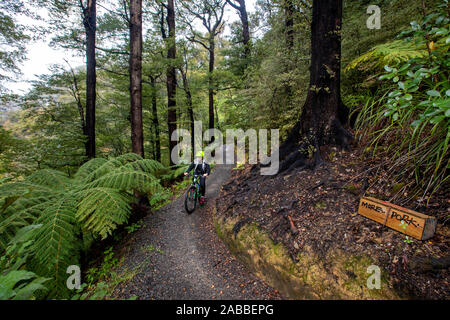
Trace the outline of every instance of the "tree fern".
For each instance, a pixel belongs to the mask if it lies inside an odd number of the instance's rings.
[[[76,216],[77,220],[81,222],[85,228],[95,234],[100,235],[103,239],[110,235],[117,226],[127,222],[131,209],[129,204],[133,199],[132,195],[110,188],[105,188],[100,187],[82,191],[77,194],[82,200],[78,204]]]
[[[81,166],[72,180],[65,173],[48,169],[37,171],[22,181],[0,184],[0,251],[4,252],[18,231],[33,224],[41,225],[33,231],[31,256],[26,267],[40,276],[51,278],[48,284],[50,297],[67,297],[68,291],[66,287],[67,269],[69,265],[78,264],[78,257],[82,244],[80,231],[87,232],[95,237],[106,238],[120,225],[126,223],[131,213],[131,203],[135,200],[134,193],[146,193],[152,201],[153,194],[159,197],[164,190],[156,176],[167,169],[158,162],[151,160],[145,160],[135,154],[128,154],[112,159],[93,159]]]
[[[25,181],[30,182],[28,183],[36,184],[40,186],[48,186],[48,187],[61,190],[62,189],[67,189],[70,187],[70,183],[71,179],[64,173],[60,171],[48,169],[44,169],[35,172],[26,178]]]
[[[74,177],[79,181],[83,180],[90,174],[100,167],[105,163],[109,161],[108,160],[103,158],[96,158],[87,162],[80,167]]]
[[[159,176],[166,168],[160,162],[153,160],[144,159],[142,160],[138,160],[134,162],[129,163],[120,168],[126,170],[128,170],[141,171],[149,173],[155,176]]]
[[[413,58],[419,58],[426,57],[428,53],[425,45],[418,46],[412,42],[408,42],[403,40],[396,40],[394,41],[382,44],[376,46],[364,54],[355,59],[346,66],[345,71],[359,68],[374,69],[380,69],[387,65],[394,65],[401,62],[405,62]]]
[[[158,191],[160,187],[159,181],[153,176],[145,172],[139,171],[124,170],[120,168],[108,173],[104,175],[92,182],[86,185],[84,189],[90,189],[100,187],[111,188],[121,190],[131,190],[140,192],[145,193],[152,193]]]
[[[50,289],[50,295],[55,296],[60,295],[65,298],[67,294],[66,280],[67,276],[66,270],[69,265],[78,264],[79,246],[75,216],[76,212],[76,201],[70,193],[66,196],[51,202],[47,208],[37,220],[36,224],[43,224],[40,228],[36,230],[35,239],[33,246],[34,257],[32,261],[32,268],[37,274],[52,278],[53,285]]]
[[[38,290],[47,290],[43,284],[50,279],[46,278],[38,277],[35,273],[24,270],[16,270],[8,273],[4,275],[0,275],[0,300],[5,300],[9,299],[16,300],[23,300],[35,298],[34,294]]]

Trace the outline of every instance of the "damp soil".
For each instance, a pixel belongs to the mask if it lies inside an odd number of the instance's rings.
[[[352,152],[340,151],[333,148],[322,149],[326,163],[315,170],[296,169],[274,176],[260,176],[259,167],[249,165],[233,170],[229,179],[222,187],[220,194],[216,200],[217,214],[226,217],[239,218],[234,230],[239,233],[239,228],[248,223],[255,223],[266,232],[275,243],[282,243],[288,250],[294,263],[304,247],[312,248],[317,255],[326,263],[327,253],[334,249],[340,249],[356,256],[367,255],[388,273],[394,289],[404,296],[417,299],[450,299],[449,273],[450,257],[449,229],[450,199],[445,187],[428,202],[421,198],[411,197],[403,186],[392,183],[388,174],[389,159],[369,159],[357,150]],[[371,196],[397,204],[437,218],[438,223],[435,236],[427,241],[420,241],[388,228],[357,214],[359,201],[362,196]]]

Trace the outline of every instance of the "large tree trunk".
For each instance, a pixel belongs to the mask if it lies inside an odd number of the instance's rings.
[[[156,79],[152,76],[150,76],[152,91],[152,104],[153,124],[155,132],[155,159],[160,162],[161,162],[161,155],[160,140],[160,136],[159,123],[157,109],[157,100],[156,83]]]
[[[89,0],[86,8],[83,8],[83,20],[86,36],[86,126],[84,134],[87,136],[87,142],[85,143],[86,155],[89,159],[95,158],[96,154],[95,133],[95,116],[96,94],[96,59],[95,55],[96,37],[96,0]]]
[[[183,87],[186,95],[188,110],[189,117],[190,121],[191,141],[191,147],[193,151],[194,149],[195,144],[194,127],[194,116],[192,99],[192,95],[190,89],[189,84],[185,70],[181,70],[181,73],[183,81]]]
[[[208,81],[209,111],[209,129],[214,129],[215,120],[214,113],[214,81],[213,76],[215,61],[215,43],[214,38],[210,39],[209,48],[209,68]],[[212,136],[211,141],[212,143],[214,140]]]
[[[168,11],[167,19],[169,31],[169,39],[168,41],[169,45],[167,58],[169,59],[169,65],[167,69],[167,82],[168,104],[168,122],[169,144],[169,149],[170,165],[174,165],[173,161],[170,156],[171,152],[178,142],[172,141],[171,138],[172,133],[177,130],[177,122],[176,99],[176,90],[177,84],[175,63],[176,53],[176,43],[175,20],[175,15],[174,0],[168,0],[167,13]]]
[[[131,112],[131,131],[132,151],[144,157],[144,141],[143,132],[142,109],[142,0],[130,0],[130,58],[129,62],[130,82]]]
[[[337,144],[343,147],[347,148],[352,137],[342,126],[342,111],[344,107],[341,101],[340,90],[341,37],[342,0],[314,0],[313,5],[313,16],[311,28],[311,58],[309,91],[301,115],[300,120],[294,127],[286,140],[280,148],[280,156],[285,159],[281,165],[280,171],[299,166],[316,166],[322,163],[320,152],[320,147],[329,144]],[[311,159],[311,149],[313,155]]]

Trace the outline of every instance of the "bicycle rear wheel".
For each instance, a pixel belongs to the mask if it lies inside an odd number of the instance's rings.
[[[197,189],[193,186],[191,186],[188,190],[186,194],[185,201],[185,209],[188,214],[191,214],[196,208],[197,197],[196,192],[197,194]]]

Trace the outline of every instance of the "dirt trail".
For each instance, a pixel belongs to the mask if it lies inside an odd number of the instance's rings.
[[[205,207],[200,207],[189,216],[184,210],[184,195],[175,200],[155,213],[147,216],[142,227],[126,239],[118,249],[124,251],[125,261],[120,268],[131,270],[139,268],[139,273],[130,281],[116,289],[116,295],[120,298],[126,298],[136,295],[140,299],[280,299],[278,293],[247,270],[241,262],[234,258],[215,233],[211,217],[211,206],[220,189],[221,184],[229,178],[231,169],[230,165],[218,165],[206,182],[207,194],[207,203]]]

